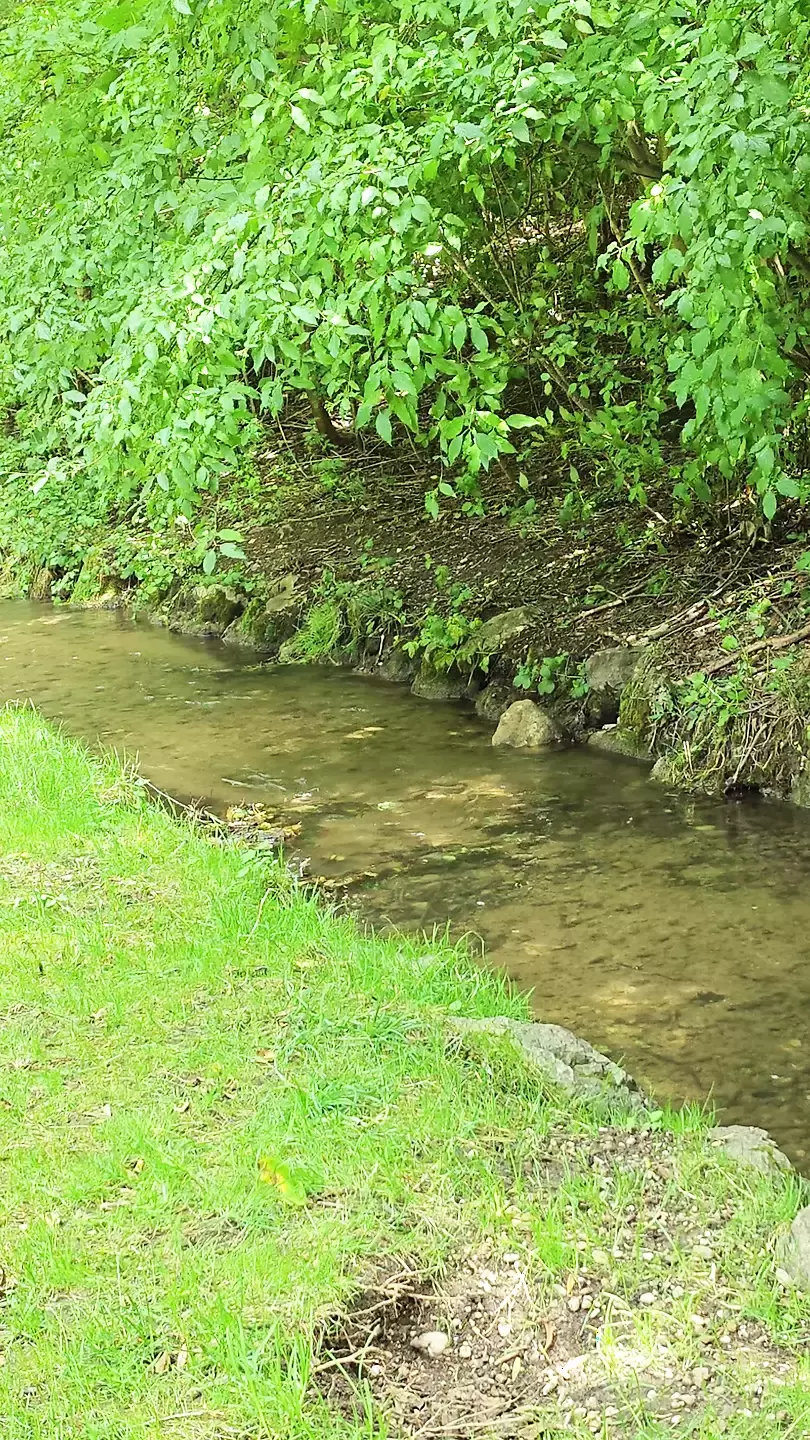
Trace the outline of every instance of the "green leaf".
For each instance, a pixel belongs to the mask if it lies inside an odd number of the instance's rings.
[[[217,553],[213,550],[208,550],[203,557],[202,568],[206,575],[212,574],[217,564]]]
[[[286,1204],[297,1207],[306,1204],[308,1196],[306,1184],[302,1172],[296,1172],[286,1163],[271,1155],[261,1155],[258,1161],[259,1180],[270,1188]]]
[[[773,489],[769,489],[764,494],[762,500],[762,509],[765,516],[768,520],[772,520],[777,510],[777,502],[776,493]]]
[[[518,430],[536,427],[540,423],[537,418],[524,414],[516,413],[506,417],[506,424],[512,429]]]
[[[378,412],[375,418],[375,428],[379,436],[389,445],[392,441],[392,429],[389,409],[385,409]]]
[[[467,334],[467,323],[465,319],[461,317],[456,323],[453,328],[452,335],[452,342],[453,346],[457,351],[461,350],[465,342]]]
[[[621,259],[616,259],[613,264],[611,272],[611,278],[612,284],[616,290],[623,292],[628,288],[630,280],[630,272]]]
[[[230,542],[225,542],[219,546],[222,555],[230,559],[245,561],[247,557],[244,551],[237,545]]]
[[[296,126],[306,133],[310,133],[311,127],[310,120],[302,109],[295,105],[291,105],[290,110],[292,120]]]

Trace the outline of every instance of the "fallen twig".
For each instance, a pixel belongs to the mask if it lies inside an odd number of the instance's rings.
[[[810,637],[810,622],[804,626],[788,635],[772,637],[757,641],[750,645],[729,653],[710,665],[703,667],[703,673],[707,675],[713,675],[732,665],[738,660],[766,650],[773,651],[783,649],[794,643]]]

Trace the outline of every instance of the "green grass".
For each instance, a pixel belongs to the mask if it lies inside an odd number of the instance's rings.
[[[554,1303],[555,1287],[587,1269],[613,1297],[601,1342],[607,1363],[625,1364],[628,1306],[637,1346],[687,1368],[702,1354],[691,1317],[718,1292],[718,1267],[735,1314],[757,1317],[792,1365],[778,1405],[789,1417],[779,1434],[801,1435],[810,1389],[801,1353],[810,1307],[777,1287],[767,1244],[800,1204],[799,1185],[750,1178],[709,1151],[700,1115],[658,1116],[651,1123],[666,1146],[665,1174],[629,1155],[601,1170],[567,1164],[552,1191],[538,1179],[544,1153],[570,1135],[581,1149],[635,1133],[628,1117],[600,1132],[604,1118],[544,1090],[502,1043],[453,1039],[444,1021],[448,1013],[526,1015],[525,1005],[494,976],[443,942],[375,937],[318,905],[276,865],[218,843],[149,804],[139,784],[113,759],[99,759],[54,732],[31,710],[0,711],[0,1428],[3,1440],[199,1440],[385,1436],[384,1415],[353,1424],[330,1410],[309,1384],[319,1320],[338,1311],[381,1259],[417,1257],[427,1273],[451,1266],[465,1244],[520,1251],[541,1303]],[[717,1229],[711,1262],[675,1232],[666,1254],[644,1236],[681,1221]],[[635,1378],[624,1435],[672,1434],[647,1415]],[[774,1432],[765,1401],[752,1417],[734,1418],[729,1434],[770,1440]],[[727,1356],[727,1390],[744,1406],[751,1365],[737,1354]],[[682,1293],[647,1311],[637,1307],[638,1288],[670,1290],[674,1273]],[[710,1406],[693,1433],[715,1435]]]

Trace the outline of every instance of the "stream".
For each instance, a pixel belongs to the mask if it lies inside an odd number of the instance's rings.
[[[712,1097],[723,1119],[764,1125],[801,1165],[810,1153],[810,964],[810,815],[787,807],[720,802],[667,793],[638,764],[578,749],[532,754],[492,749],[491,731],[467,708],[416,701],[403,687],[325,667],[258,666],[254,657],[217,643],[183,638],[110,612],[60,610],[22,602],[0,603],[2,700],[29,700],[73,734],[137,757],[143,775],[173,796],[203,800],[215,810],[257,802],[302,826],[295,849],[310,860],[310,873],[335,878],[373,872],[354,892],[362,914],[378,925],[420,930],[447,925],[529,992],[537,1017],[563,1024],[620,1060],[658,1095],[677,1102]]]

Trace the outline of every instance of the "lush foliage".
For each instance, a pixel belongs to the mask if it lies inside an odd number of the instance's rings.
[[[389,439],[398,427],[435,447],[463,484],[513,445],[520,428],[575,417],[584,437],[642,483],[628,456],[640,448],[655,459],[668,410],[688,449],[676,481],[682,500],[754,479],[766,514],[802,487],[808,284],[808,8],[806,0],[666,0],[658,5],[612,0],[231,0],[58,0],[6,7],[0,50],[0,391],[16,474],[36,487],[76,483],[105,514],[144,505],[151,516],[190,512],[255,435],[262,412],[278,412],[291,391],[304,391],[338,421]]]

